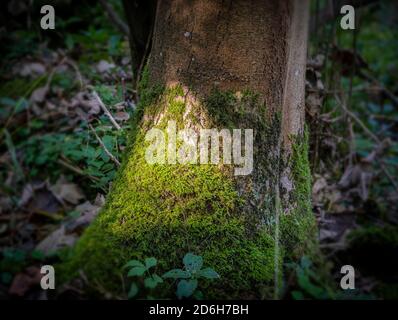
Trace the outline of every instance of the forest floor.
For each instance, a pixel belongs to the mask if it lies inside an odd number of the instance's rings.
[[[67,259],[69,249],[96,216],[103,205],[126,143],[126,133],[135,107],[128,40],[118,32],[103,14],[99,5],[86,8],[84,3],[74,18],[63,19],[57,33],[49,41],[23,20],[17,19],[13,33],[4,35],[0,71],[0,298],[48,299],[65,297],[84,298],[85,294],[78,286],[65,286],[55,297],[37,288],[40,281],[40,265]],[[313,180],[313,206],[319,228],[319,241],[323,256],[322,261],[313,261],[305,255],[297,264],[286,266],[288,273],[284,299],[398,298],[397,264],[398,260],[398,145],[397,68],[388,62],[389,55],[396,59],[397,44],[384,46],[385,61],[381,61],[382,52],[366,46],[381,37],[387,42],[398,36],[379,24],[365,29],[357,37],[358,52],[352,49],[350,37],[336,34],[328,44],[312,43],[307,73],[307,93],[306,114],[310,137]],[[340,267],[349,263],[356,268],[357,288],[349,295],[339,294]],[[329,272],[328,281],[321,275]],[[376,18],[370,15],[370,23]]]

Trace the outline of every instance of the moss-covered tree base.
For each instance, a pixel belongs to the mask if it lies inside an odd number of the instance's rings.
[[[299,252],[312,234],[313,221],[309,203],[310,181],[305,142],[297,145],[297,149],[289,163],[292,167],[292,179],[296,189],[292,199],[294,211],[282,215],[281,224],[280,254],[275,260],[275,195],[273,191],[278,184],[279,166],[277,144],[280,127],[277,115],[266,119],[266,111],[258,96],[251,93],[224,93],[215,91],[207,97],[196,97],[179,86],[165,89],[153,88],[141,90],[141,101],[136,114],[137,125],[130,138],[130,145],[106,203],[99,216],[84,234],[74,249],[71,260],[62,266],[63,273],[73,278],[81,268],[90,282],[99,286],[114,294],[124,295],[121,279],[126,275],[122,267],[129,259],[142,259],[153,256],[158,259],[157,273],[161,274],[169,269],[181,267],[182,257],[189,252],[202,256],[206,266],[210,266],[220,274],[222,278],[198,284],[205,298],[269,298],[273,296],[276,263],[281,271],[284,257],[292,257],[294,252]],[[165,128],[168,120],[176,121],[178,129],[189,128],[252,128],[254,132],[254,170],[250,176],[234,177],[232,165],[192,164],[148,164],[145,159],[145,151],[148,144],[145,140],[145,134],[151,127]],[[174,287],[167,283],[156,292],[157,298],[174,297]]]

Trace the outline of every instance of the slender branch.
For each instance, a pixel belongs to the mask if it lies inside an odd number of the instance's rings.
[[[398,184],[394,179],[392,175],[390,174],[385,165],[383,161],[381,160],[378,161],[382,170],[396,190],[398,193]]]
[[[120,126],[113,117],[112,115],[106,107],[104,103],[103,103],[101,99],[95,90],[93,88],[92,93],[95,98],[96,98],[99,103],[100,106],[103,111],[108,117],[113,125],[117,130],[121,130],[121,128]]]
[[[100,0],[101,5],[103,6],[107,13],[111,21],[121,32],[127,36],[130,34],[128,26],[124,22],[119,16],[114,9],[111,4],[107,3],[109,2],[105,0]]]
[[[81,73],[79,68],[75,62],[67,58],[66,63],[67,64],[73,68],[75,72],[77,77],[78,77],[80,85],[80,88],[83,89],[84,87],[84,81]]]
[[[120,166],[120,162],[118,160],[107,148],[103,142],[97,134],[94,128],[93,128],[91,124],[88,124],[88,125],[90,129],[93,133],[103,149],[104,149],[105,152],[110,158],[117,166]]]
[[[360,75],[361,76],[367,80],[376,84],[384,93],[397,107],[398,105],[398,97],[394,95],[394,93],[384,86],[379,80],[372,76],[363,72],[361,72]]]
[[[349,117],[351,117],[364,131],[369,137],[379,145],[383,143],[374,133],[370,131],[362,121],[353,113],[347,109],[344,103],[339,99],[337,95],[335,95],[336,101],[338,101],[340,105]],[[398,192],[398,184],[394,179],[385,166],[383,161],[382,160],[378,160],[381,169],[391,183]]]
[[[79,175],[85,176],[95,181],[100,181],[100,179],[98,178],[87,174],[82,170],[78,167],[74,166],[66,161],[62,159],[58,159],[57,162],[57,163],[70,170],[74,172]]]
[[[372,132],[368,129],[364,123],[353,113],[346,108],[345,104],[341,101],[337,95],[335,95],[335,98],[336,100],[343,109],[345,113],[353,119],[364,131],[368,136],[378,144],[382,143],[381,142],[379,138]]]

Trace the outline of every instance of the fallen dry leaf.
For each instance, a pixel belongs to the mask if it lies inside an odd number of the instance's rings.
[[[9,294],[21,297],[25,295],[31,288],[39,284],[42,277],[39,267],[31,266],[26,269],[24,273],[19,273],[15,276],[9,289]]]
[[[70,108],[76,109],[76,112],[80,117],[85,119],[87,114],[90,115],[94,115],[100,113],[101,109],[98,100],[93,97],[89,94],[85,92],[78,92],[72,99],[69,105]]]
[[[55,213],[60,210],[60,206],[59,202],[52,192],[48,190],[48,183],[40,181],[36,181],[25,185],[20,199],[18,203],[18,207],[24,207],[30,211],[34,212],[38,211],[48,213]]]
[[[61,227],[53,232],[44,239],[36,246],[36,250],[40,251],[46,255],[53,253],[62,248],[69,247],[73,246],[77,239],[76,235],[72,234],[66,234],[65,227],[63,224]]]
[[[17,72],[20,76],[24,77],[31,76],[38,76],[42,75],[46,72],[46,68],[42,63],[34,62],[30,62],[23,64]]]
[[[47,86],[43,86],[33,91],[30,98],[30,101],[36,103],[42,103],[45,99],[49,91],[49,87]]]
[[[109,63],[109,62],[105,60],[101,60],[96,66],[97,71],[100,73],[104,73],[109,71],[114,68],[115,68],[115,65],[113,63]]]
[[[91,223],[98,214],[102,206],[94,204],[92,204],[88,201],[87,201],[82,204],[76,207],[75,210],[79,212],[80,216],[68,223],[67,222],[66,228],[67,232],[75,232],[85,228],[86,227]]]
[[[313,186],[312,191],[313,196],[315,196],[321,191],[326,188],[328,184],[327,183],[326,179],[323,177],[319,177],[315,182]]]
[[[127,112],[123,112],[121,111],[114,114],[114,116],[115,120],[120,121],[125,121],[129,120],[130,117],[128,113]]]
[[[320,229],[319,236],[319,241],[324,242],[335,242],[338,235],[338,233],[337,231],[322,229]]]
[[[60,176],[60,177],[55,184],[55,185],[49,187],[49,189],[58,200],[64,205],[64,201],[68,202],[72,204],[76,204],[81,200],[85,198],[85,197],[81,189],[75,184],[67,181],[63,175]]]
[[[25,185],[23,190],[22,195],[18,203],[18,206],[23,206],[28,203],[31,198],[32,198],[34,191],[32,185],[29,183]]]

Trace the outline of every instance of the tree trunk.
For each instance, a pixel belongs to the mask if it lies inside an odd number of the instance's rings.
[[[140,88],[140,100],[133,129],[123,163],[105,205],[97,220],[91,225],[75,248],[72,269],[82,268],[90,281],[96,281],[111,292],[121,292],[120,276],[121,266],[129,260],[154,256],[159,260],[158,273],[181,267],[182,258],[188,251],[203,256],[204,264],[213,268],[221,275],[221,279],[199,282],[199,287],[207,298],[263,298],[278,297],[283,262],[299,256],[313,244],[314,220],[311,213],[310,196],[310,177],[307,156],[307,143],[304,131],[304,90],[308,13],[308,1],[294,0],[236,0],[232,1],[196,0],[158,0],[152,47],[149,64],[142,77]],[[166,142],[178,149],[183,142],[173,136],[172,123],[176,130],[189,129],[198,136],[202,129],[242,129],[244,145],[232,145],[243,149],[250,144],[250,131],[245,129],[253,129],[253,170],[240,170],[236,170],[240,165],[226,161],[231,150],[226,147],[227,138],[223,139],[221,152],[224,156],[222,163],[199,163],[199,154],[189,163],[183,163],[167,149],[164,164],[148,164],[148,134],[153,127],[165,132]],[[174,292],[158,289],[157,297],[172,296]],[[245,150],[246,160],[250,158],[250,148]]]

